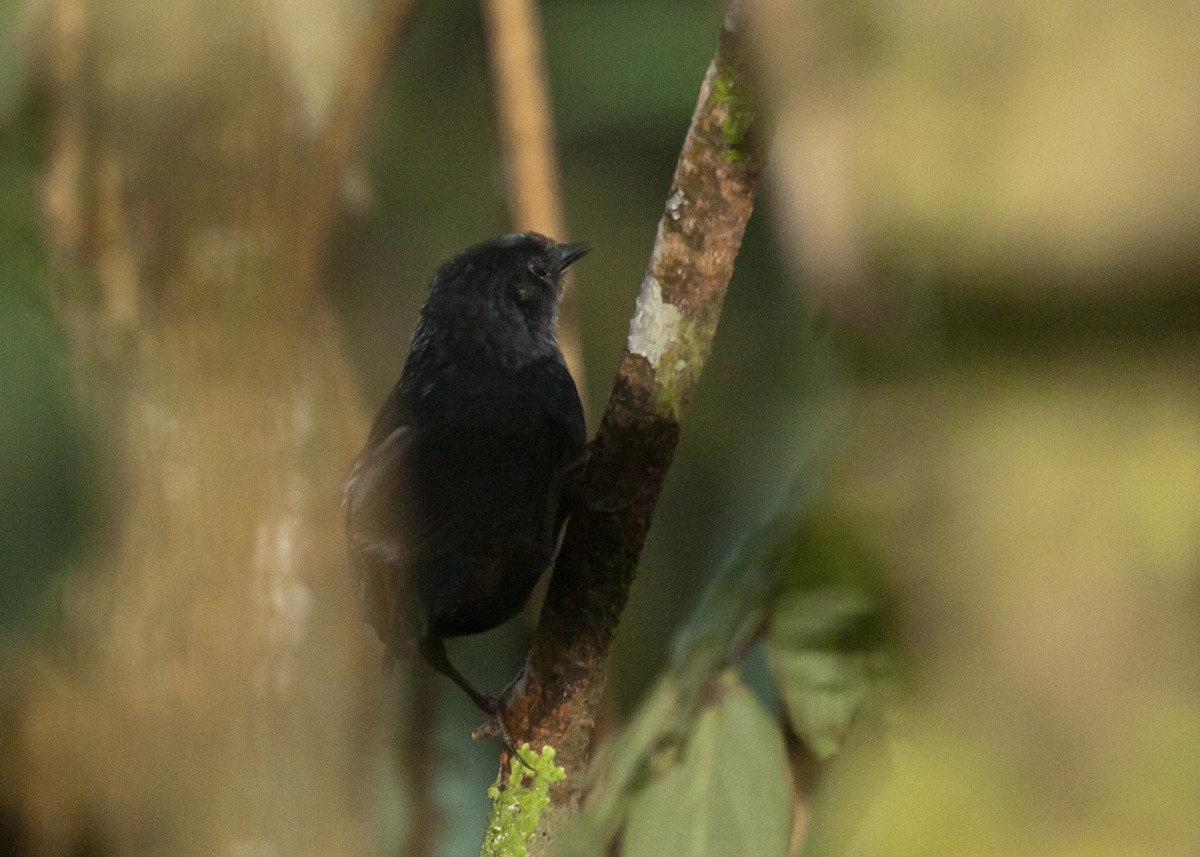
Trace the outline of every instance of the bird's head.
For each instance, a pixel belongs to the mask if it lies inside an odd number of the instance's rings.
[[[540,233],[526,232],[507,235],[470,247],[442,264],[433,278],[413,342],[413,349],[431,348],[445,358],[477,357],[496,361],[512,368],[557,352],[556,333],[563,272],[590,249],[585,243],[558,243]]]

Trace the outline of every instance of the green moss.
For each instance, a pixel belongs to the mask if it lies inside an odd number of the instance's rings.
[[[549,802],[549,789],[552,783],[564,780],[566,776],[564,769],[554,763],[555,751],[552,747],[544,746],[540,756],[530,752],[527,742],[520,747],[528,767],[516,759],[510,759],[510,772],[502,790],[502,775],[498,775],[496,783],[487,791],[493,802],[486,835],[481,850],[481,857],[528,857],[528,847],[541,816],[541,811]]]
[[[714,106],[727,106],[727,114],[721,122],[721,130],[727,149],[724,157],[729,161],[739,161],[744,159],[747,139],[754,121],[754,112],[747,86],[740,80],[736,70],[731,66],[723,64],[718,71],[713,98]]]
[[[693,320],[686,319],[681,322],[681,328],[674,345],[663,354],[655,368],[659,395],[658,404],[658,414],[679,422],[683,407],[691,400],[698,378],[707,358],[712,336],[712,330],[705,330]]]

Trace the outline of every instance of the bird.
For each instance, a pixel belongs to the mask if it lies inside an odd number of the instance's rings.
[[[387,665],[416,649],[431,667],[457,684],[492,721],[507,749],[519,759],[504,720],[505,699],[480,693],[449,661],[444,639],[486,632],[520,612],[536,583],[554,562],[567,516],[567,489],[586,451],[585,418],[580,398],[556,337],[565,270],[591,249],[587,243],[559,243],[537,232],[520,232],[475,244],[442,263],[432,278],[400,377],[386,398],[344,484],[343,503],[350,566],[363,616],[384,644]]]

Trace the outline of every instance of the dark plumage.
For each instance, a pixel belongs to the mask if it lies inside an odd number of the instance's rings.
[[[400,379],[385,402],[347,480],[343,501],[351,563],[366,617],[393,656],[416,642],[429,663],[459,684],[483,710],[497,718],[502,735],[506,735],[498,701],[475,690],[447,660],[442,638],[488,631],[516,614],[553,560],[565,518],[564,483],[586,449],[583,409],[555,337],[562,271],[587,251],[587,244],[560,244],[533,232],[505,236],[469,248],[443,264],[433,278]]]

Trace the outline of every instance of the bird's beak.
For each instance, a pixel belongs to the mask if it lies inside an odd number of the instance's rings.
[[[591,250],[591,245],[585,242],[557,244],[555,248],[556,262],[556,270],[560,273]]]

